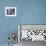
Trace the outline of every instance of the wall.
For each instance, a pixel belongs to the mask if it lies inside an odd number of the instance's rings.
[[[46,24],[46,0],[0,0],[0,44],[7,44],[8,42],[7,35],[8,37],[9,32],[17,32],[15,33],[19,32],[17,30],[17,24]],[[13,6],[17,8],[17,16],[15,17],[6,17],[5,14],[5,7],[7,6]],[[17,39],[16,42],[17,44]]]

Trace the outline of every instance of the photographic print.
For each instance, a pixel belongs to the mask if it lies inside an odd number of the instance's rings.
[[[16,16],[16,7],[5,7],[5,16]]]

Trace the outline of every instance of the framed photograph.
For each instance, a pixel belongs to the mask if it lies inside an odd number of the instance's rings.
[[[5,7],[5,16],[16,16],[16,7]]]

